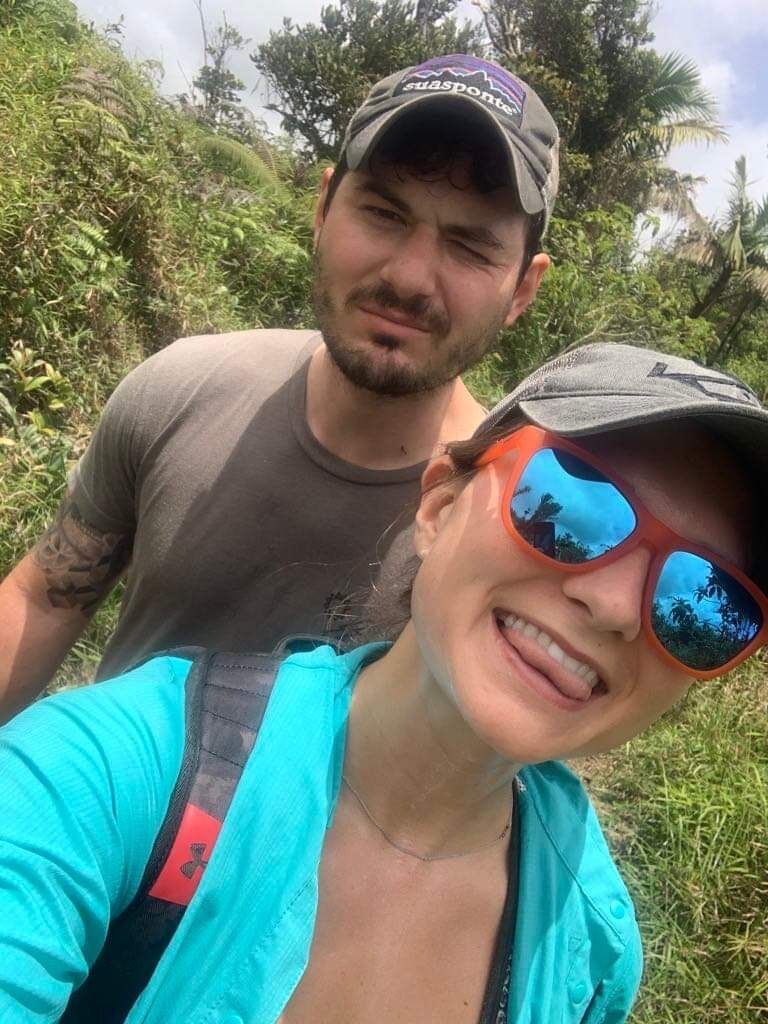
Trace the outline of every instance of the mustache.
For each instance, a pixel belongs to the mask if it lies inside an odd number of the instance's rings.
[[[348,311],[361,304],[369,303],[384,311],[397,312],[413,321],[421,328],[429,331],[438,337],[446,335],[450,327],[450,321],[446,314],[434,308],[426,296],[416,295],[404,298],[398,295],[390,285],[382,281],[376,285],[356,288],[348,295],[345,305]]]

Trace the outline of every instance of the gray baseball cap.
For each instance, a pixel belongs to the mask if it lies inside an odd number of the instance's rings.
[[[617,343],[594,343],[577,348],[551,360],[524,379],[514,391],[499,402],[477,429],[475,436],[482,435],[522,414],[533,423],[562,436],[578,436],[662,421],[692,418],[703,421],[718,433],[748,447],[768,467],[768,413],[752,390],[738,378],[713,368],[703,367],[691,360],[648,349]]]
[[[539,97],[526,83],[495,63],[464,54],[454,54],[435,58],[397,72],[375,84],[347,127],[340,155],[345,155],[348,167],[354,171],[365,165],[387,130],[414,108],[429,104],[437,119],[444,110],[464,110],[466,116],[486,125],[498,136],[508,160],[511,182],[515,185],[522,209],[529,214],[543,213],[546,227],[552,212],[559,181],[559,134],[551,115]]]

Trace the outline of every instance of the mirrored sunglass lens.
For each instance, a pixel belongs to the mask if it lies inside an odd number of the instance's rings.
[[[636,518],[631,506],[618,489],[592,466],[570,453],[548,448],[536,452],[525,467],[511,500],[510,507],[512,521],[519,534],[533,547],[557,561],[568,563],[584,563],[608,552],[628,538],[636,527]]]
[[[759,631],[763,620],[759,605],[742,584],[725,570],[706,559],[689,552],[678,551],[671,554],[666,560],[656,585],[652,607],[652,626],[657,637],[665,648],[687,667],[705,671],[719,668],[743,651]]]

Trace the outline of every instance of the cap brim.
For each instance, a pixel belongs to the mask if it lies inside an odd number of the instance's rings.
[[[716,405],[711,402],[691,402],[682,406],[678,400],[669,402],[656,395],[618,395],[582,394],[563,394],[553,397],[522,401],[509,409],[504,418],[516,408],[520,409],[531,422],[554,433],[575,437],[657,422],[694,418],[711,424],[715,430],[725,429],[727,424],[744,424],[747,433],[768,445],[768,420],[763,409],[740,406],[738,412],[724,404]]]
[[[529,214],[537,214],[545,209],[544,196],[520,150],[514,145],[506,127],[497,120],[484,104],[468,96],[423,95],[412,98],[383,113],[358,132],[348,143],[345,150],[348,167],[353,170],[364,168],[383,137],[388,130],[417,106],[428,105],[454,111],[457,104],[462,104],[475,120],[490,129],[499,139],[507,156],[510,182],[515,188],[522,209]]]

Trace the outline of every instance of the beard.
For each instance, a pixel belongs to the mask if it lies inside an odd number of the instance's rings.
[[[433,391],[447,384],[476,363],[494,346],[504,325],[505,313],[500,311],[493,317],[483,321],[471,335],[452,341],[448,340],[451,325],[447,313],[435,308],[425,296],[400,297],[384,280],[375,285],[353,289],[344,300],[342,310],[338,309],[332,296],[329,282],[319,251],[315,258],[313,293],[315,311],[327,350],[336,366],[353,385],[381,396],[400,397]],[[362,303],[367,302],[384,311],[389,310],[410,318],[431,334],[430,355],[419,364],[405,365],[386,359],[386,351],[397,352],[401,347],[401,340],[382,332],[370,335],[383,354],[379,360],[363,346],[357,348],[353,339],[345,335],[340,324],[343,312],[352,312]]]

